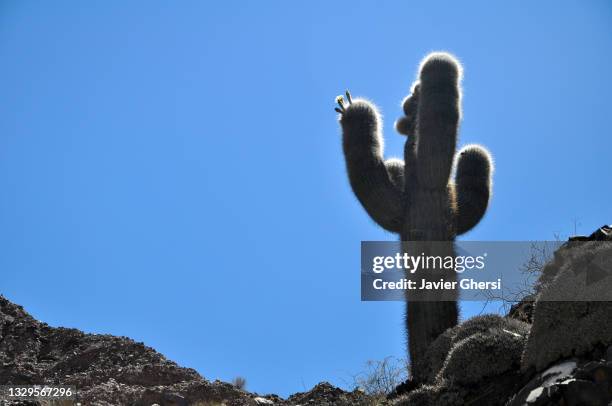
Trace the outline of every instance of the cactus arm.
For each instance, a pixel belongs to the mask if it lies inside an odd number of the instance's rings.
[[[396,158],[392,158],[385,161],[385,166],[390,176],[390,178],[394,186],[399,190],[403,190],[405,182],[404,173],[405,175],[405,168],[404,161]]]
[[[405,115],[396,121],[395,126],[397,132],[407,136],[414,137],[416,133],[416,124],[418,107],[419,91],[420,86],[417,81],[413,86],[411,94],[405,98],[402,103],[402,107]]]
[[[403,219],[402,190],[395,183],[399,178],[400,166],[398,162],[394,160],[388,161],[387,166],[383,159],[383,145],[380,118],[375,106],[364,100],[355,100],[353,103],[349,96],[349,105],[345,104],[342,98],[338,98],[341,125],[343,133],[343,147],[349,179],[353,191],[360,202],[373,220],[388,231],[396,232],[400,231]]]
[[[491,156],[485,148],[477,145],[470,145],[463,148],[458,154],[457,167],[455,178],[455,185],[457,204],[455,220],[456,222],[456,231],[457,235],[465,233],[477,225],[484,215],[487,209],[490,198],[492,187],[491,174],[492,176],[493,166]]]
[[[418,160],[419,186],[431,189],[441,189],[446,187],[450,176],[456,146],[458,127],[461,115],[460,108],[460,102],[461,94],[460,89],[461,69],[459,64],[451,55],[443,53],[435,53],[428,56],[423,63],[420,70],[419,100],[417,112],[417,122],[416,131],[418,135],[416,147],[416,153]]]

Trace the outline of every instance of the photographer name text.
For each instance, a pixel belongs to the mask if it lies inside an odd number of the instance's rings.
[[[438,281],[431,281],[424,279],[418,281],[406,279],[402,279],[397,281],[385,281],[382,279],[377,279],[373,280],[373,288],[377,290],[455,290],[459,287],[465,290],[501,290],[502,286],[501,278],[494,281],[479,281],[469,278],[465,278],[458,281],[448,281],[441,279]]]

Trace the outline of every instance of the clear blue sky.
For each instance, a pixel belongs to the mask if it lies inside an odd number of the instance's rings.
[[[573,233],[575,219],[583,234],[612,220],[610,165],[612,102],[612,7],[608,1],[474,2],[338,1],[50,2],[2,1],[0,13],[0,292],[49,324],[133,337],[210,379],[245,376],[250,390],[286,395],[325,379],[337,384],[363,368],[365,360],[404,355],[403,306],[399,303],[361,303],[359,299],[359,241],[394,239],[369,220],[351,192],[345,173],[333,98],[347,88],[376,102],[384,114],[388,155],[401,155],[403,139],[391,128],[421,58],[431,50],[454,52],[465,65],[463,143],[478,142],[488,146],[496,158],[495,193],[486,219],[464,239],[481,240],[549,239]],[[464,307],[464,316],[474,312],[474,305]]]

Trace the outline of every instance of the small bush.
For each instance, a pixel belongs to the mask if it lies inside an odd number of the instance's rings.
[[[243,390],[247,389],[246,388],[246,379],[240,376],[236,377],[232,380],[232,385],[238,389]]]
[[[381,361],[373,361],[371,360],[366,363],[366,370],[354,376],[353,377],[353,386],[363,391],[370,396],[385,396],[391,393],[396,387],[407,379],[407,364],[405,360],[392,357],[388,357]]]

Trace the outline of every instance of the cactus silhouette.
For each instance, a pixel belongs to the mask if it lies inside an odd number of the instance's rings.
[[[336,109],[343,132],[343,147],[350,184],[356,196],[372,219],[386,230],[399,234],[405,251],[430,255],[454,255],[454,238],[472,229],[482,218],[487,208],[491,191],[492,162],[489,153],[479,145],[465,146],[458,154],[454,163],[461,109],[461,88],[462,68],[454,57],[446,53],[432,53],[422,61],[418,80],[413,84],[411,93],[403,102],[404,115],[395,123],[396,130],[407,137],[404,150],[404,160],[394,159],[385,160],[383,154],[382,121],[374,104],[362,99],[353,99],[347,90],[346,97],[338,96]],[[457,324],[458,314],[455,291],[442,298],[435,291],[418,296],[412,292],[408,297],[406,317],[412,378],[416,383],[423,379],[423,357],[428,346],[438,335]],[[440,279],[441,274],[429,273],[425,278],[435,280]],[[453,164],[457,167],[454,182],[450,180]],[[453,280],[455,273],[442,275],[447,280]]]

